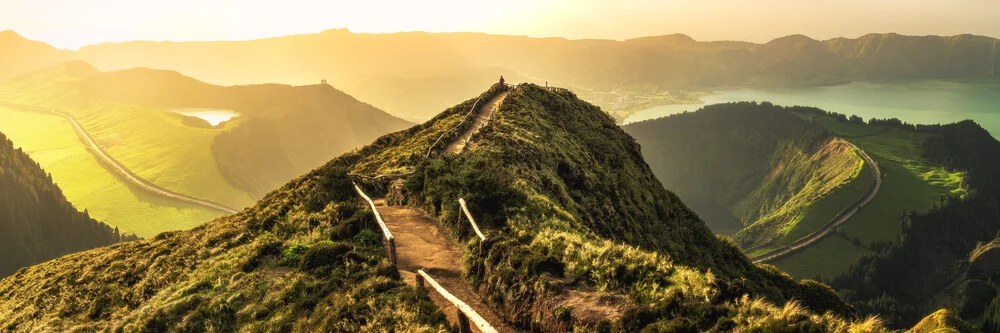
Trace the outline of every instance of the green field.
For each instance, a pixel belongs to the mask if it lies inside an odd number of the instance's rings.
[[[39,106],[58,110],[74,116],[107,153],[135,174],[155,184],[175,192],[219,203],[238,209],[252,204],[255,200],[248,194],[229,183],[220,172],[211,152],[212,140],[225,129],[208,129],[188,126],[182,123],[183,117],[167,111],[111,102],[74,87],[73,82],[76,78],[65,69],[57,68],[33,76],[29,79],[11,81],[0,86],[0,100],[20,104]]]
[[[836,135],[841,136],[864,150],[880,165],[884,184],[875,199],[840,228],[845,236],[831,235],[803,251],[774,262],[776,266],[795,277],[806,278],[819,274],[828,278],[845,271],[853,261],[867,250],[849,241],[854,239],[866,247],[873,242],[894,240],[898,234],[902,215],[904,211],[926,212],[942,196],[964,196],[965,192],[961,188],[962,172],[951,172],[932,164],[922,157],[921,145],[928,134],[910,132],[898,129],[841,122],[829,117],[821,117],[816,120]]]
[[[49,173],[68,199],[79,209],[86,210],[94,217],[126,232],[131,232],[143,237],[150,237],[164,231],[192,228],[221,215],[220,212],[150,194],[142,190],[124,184],[98,162],[78,138],[68,121],[58,116],[10,109],[0,107],[0,132],[4,133],[13,141],[15,146],[23,149]]]

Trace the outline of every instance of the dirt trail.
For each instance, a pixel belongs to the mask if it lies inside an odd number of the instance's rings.
[[[395,238],[398,267],[405,282],[415,286],[415,277],[417,270],[422,269],[446,289],[471,307],[500,332],[518,332],[511,327],[487,305],[483,303],[464,278],[462,274],[462,246],[451,238],[447,232],[439,227],[436,220],[417,209],[404,206],[387,206],[384,199],[375,200],[377,209]],[[432,299],[446,314],[450,322],[457,323],[457,308],[429,286],[425,284]]]
[[[499,94],[478,110],[472,126],[468,129],[458,138],[447,146],[445,150],[450,153],[461,153],[467,145],[473,134],[481,128],[493,115],[496,110],[498,110],[503,101],[509,92],[509,90]]]

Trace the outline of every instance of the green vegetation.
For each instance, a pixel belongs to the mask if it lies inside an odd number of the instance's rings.
[[[326,85],[297,87],[270,85],[223,87],[206,84],[173,72],[144,69],[107,73],[101,73],[84,62],[69,62],[51,69],[25,74],[0,86],[0,101],[57,109],[72,115],[110,156],[143,179],[172,191],[236,208],[243,207],[290,179],[320,165],[338,154],[354,148],[384,133],[403,128],[407,124]],[[220,215],[216,212],[158,197],[121,184],[112,184],[103,170],[82,154],[73,159],[52,159],[64,169],[52,169],[58,179],[67,182],[67,192],[72,201],[107,222],[146,237],[168,230],[187,229]],[[26,135],[56,127],[69,132],[59,132],[58,137],[36,136],[22,143],[31,150],[54,149],[53,144],[80,153],[84,146],[69,148],[73,128],[52,119],[48,123],[18,119],[0,127],[12,127]],[[200,106],[233,109],[244,115],[214,128],[200,120],[164,111],[168,108]],[[45,119],[44,115],[27,115],[11,107],[1,110],[3,117]],[[95,177],[70,179],[74,174],[63,174],[63,170],[84,170]]]
[[[0,329],[15,331],[45,330],[204,331],[297,331],[301,332],[450,331],[444,316],[427,296],[404,284],[395,268],[388,264],[381,246],[355,242],[362,230],[376,228],[373,216],[357,199],[343,165],[343,158],[292,182],[264,198],[257,206],[187,231],[163,233],[150,240],[131,242],[64,257],[25,269],[0,281]]]
[[[245,192],[232,186],[220,173],[211,152],[212,140],[223,130],[215,129],[194,128],[184,125],[180,116],[165,111],[111,102],[90,94],[72,86],[69,82],[97,74],[97,70],[82,62],[70,62],[51,69],[26,75],[0,85],[0,101],[37,106],[59,110],[76,118],[93,138],[113,158],[137,175],[150,182],[176,192],[238,208],[252,203],[252,198]]]
[[[912,333],[976,333],[980,331],[963,321],[946,309],[942,309],[924,318],[920,322],[907,332]]]
[[[950,171],[924,157],[923,143],[933,134],[911,131],[887,125],[865,124],[858,119],[851,121],[813,111],[800,113],[805,117],[809,117],[835,135],[842,137],[864,150],[879,166],[883,175],[883,184],[877,197],[840,228],[840,233],[830,237],[840,237],[840,240],[821,241],[813,245],[807,250],[774,262],[776,266],[795,277],[814,277],[818,275],[827,279],[846,272],[850,265],[863,254],[870,252],[868,248],[875,242],[894,241],[898,236],[904,212],[926,213],[940,201],[944,195],[962,199],[966,194],[962,181],[965,173],[960,170]],[[810,209],[823,212],[827,220],[853,201],[870,186],[860,182],[838,199],[836,191],[829,200],[823,199]],[[838,259],[838,261],[827,261],[819,259]],[[867,170],[862,175],[871,175]]]
[[[225,124],[225,129],[206,129],[214,134],[209,142],[199,149],[210,149],[210,159],[223,178],[237,188],[258,198],[291,179],[320,165],[342,153],[363,145],[383,134],[403,129],[411,124],[383,112],[327,85],[293,86],[270,84],[224,87],[207,84],[175,72],[146,69],[133,69],[90,76],[78,83],[82,89],[116,102],[160,109],[187,108],[218,108],[232,110],[243,116]],[[187,131],[200,131],[194,127]]]
[[[121,182],[112,172],[108,170],[88,151],[65,119],[54,115],[11,109],[0,107],[0,131],[8,134],[17,147],[21,148],[51,174],[54,182],[59,185],[66,198],[78,208],[87,211],[91,216],[125,232],[134,233],[141,237],[152,237],[164,231],[188,229],[220,216],[219,212],[154,195]]]
[[[1000,180],[996,171],[1000,169],[1000,143],[981,127],[970,121],[947,125],[915,126],[891,120],[872,120],[870,124],[891,128],[891,138],[904,138],[909,135],[922,137],[919,156],[933,165],[939,165],[949,172],[962,174],[961,191],[955,195],[942,197],[925,210],[905,212],[884,223],[902,221],[898,236],[891,242],[871,242],[872,252],[861,256],[846,272],[832,279],[831,283],[859,312],[869,314],[880,313],[894,327],[905,327],[914,323],[927,313],[943,307],[965,320],[971,321],[992,316],[983,313],[998,287],[993,283],[997,265],[995,245],[988,244],[1000,230],[1000,206],[996,203],[1000,194]],[[922,180],[947,180],[954,177],[935,172],[912,172],[914,178]],[[886,150],[901,166],[910,161],[889,153],[903,150]],[[922,169],[900,167],[894,177],[899,178],[902,171]],[[894,175],[887,172],[887,186]],[[951,189],[943,189],[941,193],[952,194]]]
[[[465,262],[468,277],[483,298],[516,326],[557,331],[580,328],[634,331],[646,328],[702,330],[741,327],[765,329],[786,325],[825,330],[843,329],[851,323],[843,318],[851,314],[826,286],[812,282],[795,283],[774,269],[753,266],[732,243],[715,237],[692,212],[659,185],[642,159],[636,143],[597,108],[579,100],[569,92],[522,84],[507,96],[495,119],[473,138],[475,148],[460,155],[435,155],[429,160],[408,157],[429,147],[435,137],[449,130],[451,121],[464,115],[473,100],[445,112],[426,124],[381,139],[346,159],[358,158],[354,172],[369,175],[415,170],[406,180],[402,193],[406,202],[439,216],[441,222],[467,243]],[[460,197],[467,199],[488,239],[480,248],[467,223],[456,223],[457,210],[452,203]],[[586,315],[587,311],[601,311],[602,307],[579,295],[589,295],[613,301],[618,313],[604,316]],[[787,318],[774,303],[783,304],[797,298],[809,311],[790,303]],[[386,192],[386,181],[368,183],[370,192]],[[806,315],[810,311],[833,311],[826,316]],[[399,149],[400,145],[420,145],[419,149]],[[760,305],[761,311],[751,310],[751,303]],[[551,312],[572,305],[573,309]]]
[[[70,204],[48,174],[21,149],[16,149],[13,143],[4,134],[0,133],[0,204],[0,255],[0,279],[23,267],[28,266],[66,254],[134,239],[135,235],[121,234],[117,228],[112,228],[90,217],[86,211],[80,212]]]
[[[766,103],[731,103],[706,106],[698,111],[628,125],[624,127],[643,147],[643,154],[665,186],[675,191],[710,223],[715,232],[733,235],[739,245],[755,254],[762,254],[819,229],[840,211],[861,197],[868,187],[859,193],[856,188],[872,182],[871,173],[866,171],[862,160],[845,141],[828,135],[821,127],[794,113],[798,108],[786,108]]]

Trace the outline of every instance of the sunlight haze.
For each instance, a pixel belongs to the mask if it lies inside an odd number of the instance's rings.
[[[399,1],[314,1],[304,0],[272,1],[196,0],[151,1],[96,0],[90,1],[50,0],[28,1],[4,0],[0,4],[0,30],[13,30],[29,38],[44,41],[57,47],[74,49],[88,44],[137,40],[203,41],[210,40],[244,40],[323,31],[334,28],[347,28],[352,31],[378,33],[405,31],[449,32],[466,31],[546,37],[621,39],[675,33],[687,34],[699,40],[739,40],[763,42],[788,34],[804,34],[814,38],[854,37],[873,32],[893,32],[910,35],[948,35],[968,33],[997,37],[1000,26],[995,14],[1000,11],[1000,2],[985,0],[941,1],[799,1],[777,0],[758,2],[732,0],[712,1],[665,1],[631,0],[622,1],[560,0],[463,1],[459,0]]]

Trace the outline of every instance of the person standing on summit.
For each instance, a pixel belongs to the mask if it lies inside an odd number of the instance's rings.
[[[499,80],[499,84],[502,85],[506,84],[505,83],[505,80],[502,75]]]

